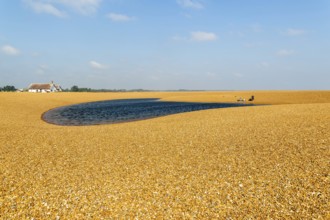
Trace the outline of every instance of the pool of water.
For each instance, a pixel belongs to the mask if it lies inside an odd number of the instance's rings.
[[[105,124],[109,124],[133,121],[157,117],[173,114],[187,112],[209,109],[234,107],[249,106],[248,104],[212,103],[181,102],[164,101],[160,101],[156,98],[151,98],[147,99],[135,99],[113,100],[85,103],[61,107],[50,110],[46,112],[42,115],[42,119],[47,122],[52,124],[70,126],[92,125]]]

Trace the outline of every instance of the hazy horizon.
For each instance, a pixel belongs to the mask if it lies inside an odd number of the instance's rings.
[[[326,0],[310,1],[305,0],[277,1],[267,2],[259,0],[246,1],[242,0],[227,1],[223,0],[170,0],[162,1],[140,0],[16,0],[10,1],[0,0],[0,86],[14,85],[18,88],[26,88],[31,83],[46,83],[52,81],[66,89],[75,86],[98,89],[195,90],[330,90],[330,2]]]

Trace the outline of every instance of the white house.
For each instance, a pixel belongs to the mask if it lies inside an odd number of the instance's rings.
[[[41,93],[58,92],[62,91],[62,89],[60,85],[57,85],[52,82],[51,83],[45,84],[37,83],[33,83],[28,87],[28,91],[30,92],[39,93],[39,92]]]

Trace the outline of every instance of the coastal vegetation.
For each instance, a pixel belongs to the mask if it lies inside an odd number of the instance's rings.
[[[9,85],[7,85],[3,87],[0,87],[0,91],[9,92],[13,92],[17,90],[15,87],[16,86]]]
[[[67,92],[138,92],[149,91],[151,90],[137,89],[133,89],[129,90],[125,89],[95,89],[84,87],[78,87],[76,84],[69,89],[65,89],[62,91]]]

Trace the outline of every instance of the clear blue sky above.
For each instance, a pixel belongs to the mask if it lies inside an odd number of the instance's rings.
[[[18,88],[23,88],[34,82],[48,82],[52,80],[66,88],[76,85],[81,87],[117,89],[133,89],[137,88],[162,90],[169,89],[240,90],[267,89],[290,89],[295,90],[330,89],[330,0],[324,0],[191,0],[6,0],[0,0],[0,86],[14,85]]]

